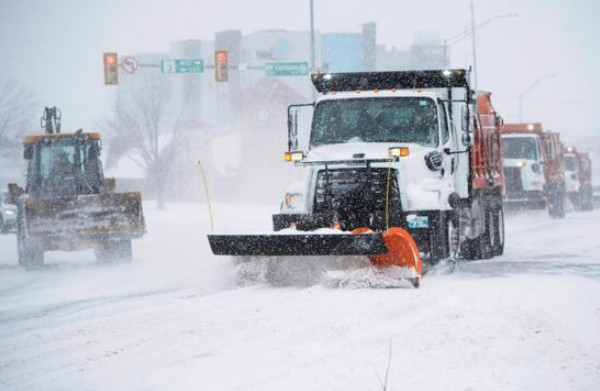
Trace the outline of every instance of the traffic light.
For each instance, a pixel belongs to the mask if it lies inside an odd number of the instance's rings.
[[[228,80],[229,63],[228,52],[227,50],[219,50],[215,52],[215,78],[216,82],[227,82]]]
[[[104,53],[103,57],[104,61],[104,85],[119,85],[119,73],[118,58],[117,53]]]

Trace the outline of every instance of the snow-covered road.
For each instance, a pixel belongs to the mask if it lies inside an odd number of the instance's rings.
[[[133,244],[135,261],[132,265],[96,266],[92,253],[50,253],[47,269],[28,273],[16,266],[15,235],[0,236],[0,389],[80,389],[325,390],[381,390],[389,362],[388,390],[600,390],[600,212],[570,213],[565,220],[550,220],[543,212],[507,216],[507,247],[505,255],[494,260],[459,264],[455,273],[426,275],[421,289],[362,289],[332,288],[317,281],[307,287],[275,287],[263,284],[237,285],[234,266],[227,260],[211,256],[205,236],[209,222],[203,206],[175,204],[158,213],[151,203],[146,208],[149,234]],[[268,227],[270,209],[217,206],[215,214],[220,227]]]

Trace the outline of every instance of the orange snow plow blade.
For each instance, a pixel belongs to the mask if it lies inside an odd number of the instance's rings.
[[[412,278],[414,286],[418,287],[422,274],[422,263],[417,245],[411,235],[404,229],[397,227],[393,227],[384,231],[382,235],[386,246],[388,250],[387,254],[373,255],[369,255],[369,259],[375,266],[380,268],[397,267],[410,271],[414,271],[416,278]],[[368,228],[362,227],[351,231],[355,234],[366,234],[374,232]]]

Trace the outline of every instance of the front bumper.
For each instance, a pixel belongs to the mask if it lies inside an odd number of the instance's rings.
[[[543,209],[547,206],[547,201],[544,192],[539,190],[532,191],[521,191],[508,193],[504,200],[504,204],[510,208],[521,209]]]

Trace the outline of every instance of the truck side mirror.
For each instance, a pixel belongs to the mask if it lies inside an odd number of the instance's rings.
[[[291,109],[288,114],[288,132],[289,136],[288,145],[290,151],[294,151],[298,149],[298,113],[296,109]]]
[[[8,186],[8,195],[9,201],[8,203],[16,205],[18,197],[25,193],[24,189],[14,183],[9,183]]]

